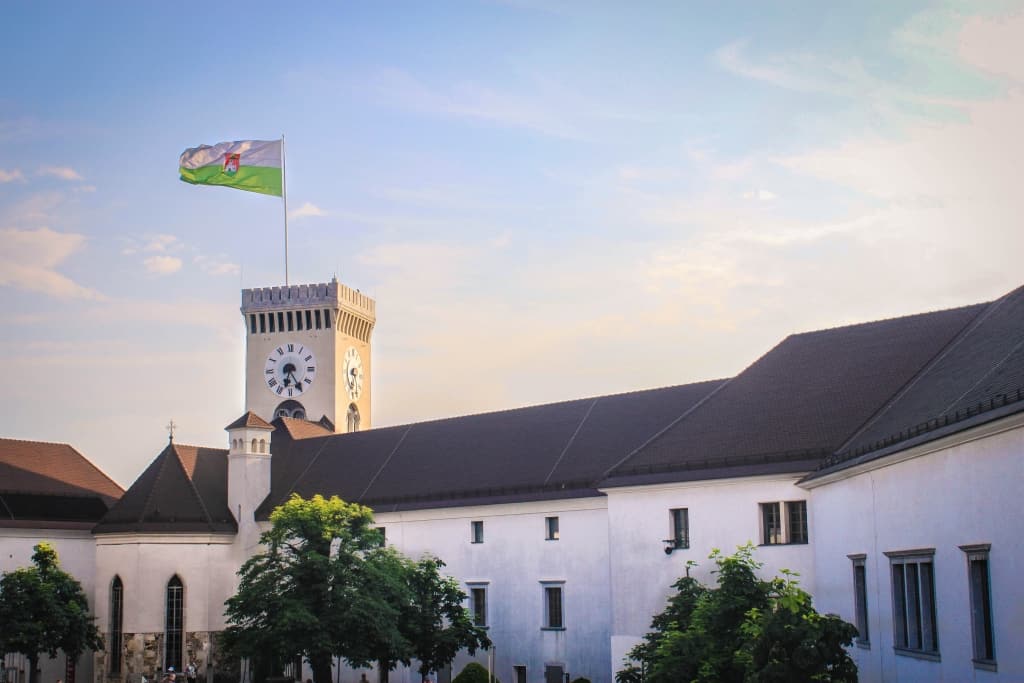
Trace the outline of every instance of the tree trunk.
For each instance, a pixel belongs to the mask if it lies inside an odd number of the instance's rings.
[[[332,663],[330,653],[319,653],[310,656],[309,661],[313,674],[314,683],[332,683]]]
[[[38,667],[39,660],[38,653],[29,656],[30,671],[29,676],[29,683],[40,683],[40,671]]]
[[[389,683],[390,667],[391,669],[390,662],[378,661],[379,683]]]

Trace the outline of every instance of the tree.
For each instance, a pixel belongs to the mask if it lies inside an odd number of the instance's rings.
[[[0,652],[20,652],[30,661],[30,683],[39,683],[38,663],[41,652],[54,658],[61,649],[73,660],[87,650],[95,651],[103,648],[103,640],[88,610],[88,601],[79,582],[61,569],[55,549],[47,543],[39,543],[34,548],[32,559],[34,567],[21,568],[4,574],[0,580]]]
[[[260,537],[266,551],[248,560],[241,569],[238,593],[227,601],[224,646],[230,653],[271,664],[272,670],[300,655],[310,663],[316,683],[331,683],[331,658],[338,655],[359,668],[375,664],[385,677],[398,663],[409,665],[414,657],[420,661],[421,676],[450,662],[461,648],[489,647],[485,632],[472,625],[462,603],[466,597],[454,580],[440,575],[441,561],[430,556],[415,563],[391,548],[381,547],[381,535],[374,529],[371,509],[320,495],[307,501],[295,495],[271,514],[272,528]]]
[[[364,554],[379,544],[379,532],[371,528],[372,511],[363,505],[346,503],[337,497],[326,499],[318,495],[309,500],[294,495],[271,513],[272,528],[260,537],[266,551],[249,559],[241,568],[238,592],[226,601],[227,627],[224,634],[224,645],[229,652],[248,658],[285,662],[300,655],[310,662],[315,683],[331,683],[331,656],[340,653],[338,632],[344,621],[343,614],[360,603],[353,584]]]
[[[724,556],[716,549],[710,556],[716,562],[717,588],[706,588],[687,575],[674,584],[677,592],[670,598],[668,608],[652,620],[652,631],[630,653],[626,667],[616,675],[617,683],[665,683],[679,681],[738,683],[762,683],[814,681],[848,682],[857,680],[856,666],[843,647],[852,643],[856,628],[833,615],[820,615],[812,607],[810,595],[800,589],[793,573],[784,572],[784,578],[762,580],[755,574],[762,565],[753,559],[753,547],[748,544],[739,548],[733,556]]]
[[[472,656],[478,648],[488,648],[492,645],[484,629],[474,624],[463,604],[466,596],[454,578],[441,575],[440,570],[446,564],[436,557],[426,556],[409,566],[408,583],[411,593],[410,607],[402,623],[414,658],[420,662],[419,671],[422,678],[452,662],[459,651],[466,647]]]

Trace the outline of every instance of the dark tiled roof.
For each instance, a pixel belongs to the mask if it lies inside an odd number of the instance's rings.
[[[1024,286],[993,302],[941,354],[898,393],[825,464],[827,468],[843,467],[924,441],[967,428],[1024,409]]]
[[[272,444],[274,469],[272,492],[256,514],[263,519],[293,491],[307,497],[317,493],[338,496],[383,510],[463,504],[598,495],[595,485],[605,472],[721,385],[715,381],[454,418],[327,437],[290,440],[277,431]]]
[[[142,532],[175,533],[198,532],[235,532],[238,526],[227,505],[227,450],[206,448],[169,443],[95,528],[93,533]]]
[[[932,361],[986,306],[972,306],[794,335],[787,338],[705,401],[702,405],[616,468],[604,483],[611,486],[707,477],[706,471],[723,467],[734,476],[748,468],[753,473],[808,471],[815,468],[824,457],[832,453],[879,410],[881,406]]]
[[[262,428],[270,430],[275,429],[272,425],[257,415],[253,411],[249,411],[224,428],[226,430],[230,430],[240,428]]]
[[[124,493],[120,487],[70,445],[9,439],[0,439],[0,526],[42,526],[46,528],[94,524]]]

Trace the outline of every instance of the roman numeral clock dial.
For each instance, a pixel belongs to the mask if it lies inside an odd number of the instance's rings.
[[[279,346],[271,352],[266,361],[264,379],[269,390],[278,396],[295,398],[303,395],[314,382],[316,371],[316,361],[312,352],[299,343],[287,343]]]

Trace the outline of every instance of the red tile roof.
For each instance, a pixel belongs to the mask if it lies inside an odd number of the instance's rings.
[[[226,430],[241,428],[261,428],[271,430],[275,429],[271,424],[261,418],[252,411],[249,411],[224,428]]]

